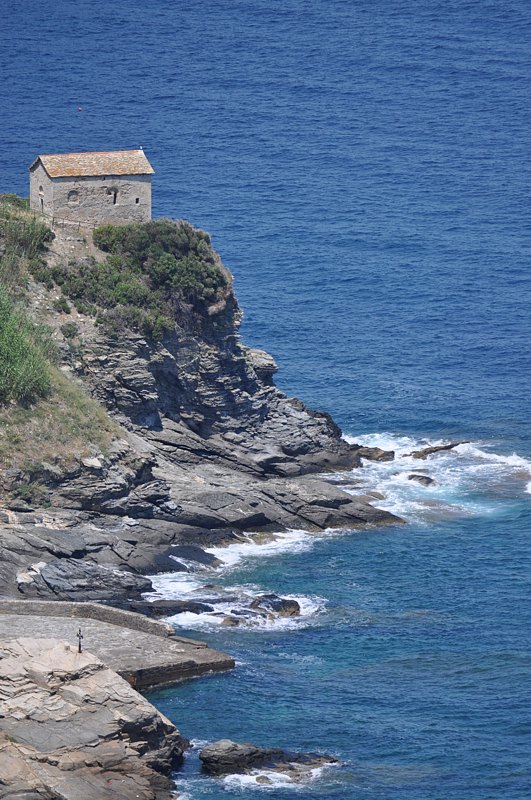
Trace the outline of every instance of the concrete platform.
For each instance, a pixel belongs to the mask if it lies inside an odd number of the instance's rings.
[[[93,654],[137,688],[169,684],[212,671],[219,671],[234,668],[235,662],[230,656],[210,648],[203,642],[173,636],[167,625],[151,621],[139,615],[98,606],[94,604],[54,603],[16,601],[9,603],[0,603],[0,640],[4,641],[24,637],[39,639],[51,638],[64,640],[77,647],[77,633],[80,627],[83,635],[82,645],[84,650]],[[108,617],[110,611],[113,622],[103,621],[88,615],[89,606],[95,606],[95,614],[99,614],[99,608]],[[147,622],[149,631],[134,628],[135,623],[142,629]],[[83,616],[78,615],[79,606],[83,606]],[[40,609],[44,605],[44,614]]]

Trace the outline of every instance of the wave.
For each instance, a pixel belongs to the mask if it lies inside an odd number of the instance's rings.
[[[395,452],[395,460],[388,462],[373,462],[363,458],[363,471],[352,471],[353,486],[346,489],[354,494],[366,493],[379,506],[411,521],[428,523],[444,517],[496,514],[500,508],[500,498],[517,499],[528,490],[531,473],[531,461],[515,453],[508,455],[492,452],[487,444],[479,442],[461,444],[449,451],[441,451],[425,460],[412,458],[413,451],[427,447],[449,444],[448,440],[427,440],[385,432],[358,436],[345,436],[346,441],[370,447],[377,447]],[[425,486],[416,479],[411,479],[412,475],[433,479],[431,484]]]
[[[145,596],[149,601],[162,598],[172,600],[202,602],[213,610],[198,612],[186,610],[165,619],[176,627],[191,629],[206,629],[216,626],[251,628],[257,630],[288,630],[309,625],[316,616],[324,612],[327,601],[322,597],[282,593],[282,599],[297,602],[300,612],[292,617],[251,607],[253,602],[270,591],[259,586],[247,584],[243,585],[208,582],[208,578],[227,580],[232,572],[244,561],[306,550],[312,546],[315,536],[298,529],[274,534],[249,534],[246,541],[226,546],[204,548],[222,563],[215,569],[202,567],[198,572],[186,572],[164,573],[150,576],[154,590]]]
[[[463,443],[448,451],[440,451],[426,460],[414,459],[411,453],[425,447],[449,444],[445,439],[432,441],[384,432],[355,437],[344,436],[348,442],[395,451],[395,460],[387,462],[363,461],[363,469],[329,476],[340,483],[350,494],[366,496],[367,500],[409,521],[425,524],[444,518],[497,514],[502,509],[500,499],[519,500],[524,492],[531,493],[531,461],[515,453],[508,455],[491,452],[485,443]],[[256,607],[256,599],[271,590],[262,586],[231,584],[230,579],[243,562],[301,552],[312,547],[316,539],[339,532],[327,531],[313,535],[300,529],[276,533],[248,534],[245,540],[230,545],[204,548],[221,562],[215,569],[191,564],[189,572],[175,572],[151,576],[153,590],[146,599],[160,598],[205,603],[209,610],[187,609],[166,619],[176,627],[197,630],[221,626],[260,631],[286,630],[318,624],[318,617],[328,612],[326,599],[316,596],[283,594],[282,599],[299,603],[300,614],[290,616]],[[419,476],[434,481],[426,485],[418,481]]]

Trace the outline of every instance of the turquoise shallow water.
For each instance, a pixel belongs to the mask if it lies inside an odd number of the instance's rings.
[[[154,213],[187,218],[207,229],[234,276],[245,315],[242,333],[248,342],[270,349],[282,365],[278,385],[333,414],[349,435],[407,451],[421,440],[468,439],[475,445],[428,465],[439,485],[427,490],[407,482],[408,460],[365,471],[369,488],[382,490],[388,506],[407,518],[407,526],[310,540],[295,535],[264,557],[248,552],[218,577],[220,582],[253,593],[265,589],[297,595],[306,612],[299,624],[262,630],[222,630],[203,617],[188,628],[236,655],[242,664],[231,674],[198,681],[152,696],[185,733],[202,741],[224,736],[297,748],[319,748],[340,756],[346,764],[304,788],[264,788],[271,797],[419,799],[518,800],[531,796],[529,707],[530,663],[529,555],[530,363],[529,266],[530,244],[530,8],[525,1],[289,0],[277,5],[260,0],[215,0],[187,5],[166,0],[126,0],[11,4],[1,0],[0,190],[27,193],[27,166],[38,152],[144,146],[155,167]],[[257,789],[198,778],[194,753],[179,780],[190,798],[255,797]],[[195,589],[169,583],[161,586],[168,594]]]

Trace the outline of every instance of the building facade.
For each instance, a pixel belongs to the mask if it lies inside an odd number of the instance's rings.
[[[126,224],[134,222],[145,222],[151,220],[151,177],[154,172],[143,150],[135,150],[39,155],[30,167],[30,206],[33,211],[61,220],[75,222],[88,227],[94,227],[104,224]]]

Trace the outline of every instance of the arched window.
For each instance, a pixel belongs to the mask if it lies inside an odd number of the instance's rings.
[[[79,199],[79,195],[78,191],[74,190],[72,190],[68,192],[67,199],[69,203],[73,204],[78,203]]]
[[[41,185],[39,185],[39,193],[43,193],[44,189],[43,191],[43,186]]]

